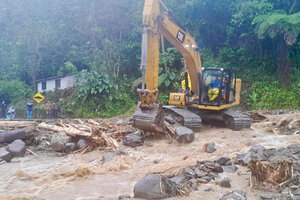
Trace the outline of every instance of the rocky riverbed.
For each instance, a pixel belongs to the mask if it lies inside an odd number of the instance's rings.
[[[77,153],[55,152],[51,147],[51,140],[52,134],[48,132],[36,133],[41,143],[26,147],[33,151],[35,155],[27,151],[24,157],[13,157],[10,162],[0,164],[0,199],[45,199],[49,200],[64,199],[118,199],[120,195],[127,199],[134,196],[134,189],[137,183],[148,175],[153,174],[165,177],[173,183],[186,179],[188,183],[176,188],[176,192],[172,191],[171,200],[192,199],[229,199],[236,196],[252,200],[264,198],[268,199],[270,190],[262,187],[256,187],[251,169],[243,164],[245,158],[239,154],[248,153],[253,146],[260,145],[264,147],[263,154],[273,155],[274,153],[283,151],[294,144],[300,144],[300,136],[297,131],[295,119],[300,119],[298,112],[278,115],[263,114],[267,118],[260,122],[253,124],[251,128],[240,131],[234,131],[224,128],[205,124],[201,133],[195,133],[195,138],[193,142],[185,144],[169,137],[150,137],[142,138],[138,136],[127,138],[125,144],[134,141],[133,145],[126,146],[120,141],[117,151],[97,150],[84,154]],[[293,118],[294,127],[281,128],[276,127],[284,118]],[[282,189],[281,192],[296,193],[298,188]],[[273,132],[273,128],[280,131],[288,130],[288,134]],[[290,182],[283,188],[295,187],[295,183]],[[250,161],[256,153],[252,153]],[[235,160],[238,155],[240,161]]]

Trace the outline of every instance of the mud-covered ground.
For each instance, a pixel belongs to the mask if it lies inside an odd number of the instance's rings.
[[[133,195],[133,188],[136,182],[148,174],[153,173],[160,173],[166,175],[180,173],[181,169],[188,166],[194,166],[198,160],[215,160],[222,156],[224,156],[234,159],[237,154],[247,152],[253,145],[258,144],[264,145],[267,148],[276,148],[285,147],[290,144],[300,144],[300,135],[278,135],[266,130],[272,122],[277,122],[285,117],[300,118],[299,112],[294,114],[274,115],[268,115],[269,120],[266,122],[254,123],[250,129],[239,131],[233,131],[225,128],[206,125],[200,133],[196,133],[196,137],[193,143],[189,144],[178,144],[175,140],[165,139],[147,139],[144,146],[133,148],[121,146],[120,150],[116,152],[112,152],[94,151],[84,155],[80,154],[61,155],[51,151],[46,151],[36,152],[37,155],[27,155],[22,158],[15,158],[9,163],[0,164],[0,199],[6,200],[15,199],[37,199],[58,200],[62,199],[66,200],[117,199],[121,195]],[[260,194],[265,192],[256,190],[250,188],[249,183],[249,172],[246,167],[238,166],[239,168],[237,172],[233,174],[220,174],[221,178],[226,176],[230,178],[232,187],[230,189],[222,188],[217,185],[217,181],[213,181],[208,184],[199,185],[198,190],[193,192],[188,196],[170,198],[175,200],[184,199],[218,199],[229,191],[236,190],[244,190],[247,194],[247,199],[253,200],[260,199]],[[211,154],[203,152],[203,147],[205,143],[215,142],[217,150]]]

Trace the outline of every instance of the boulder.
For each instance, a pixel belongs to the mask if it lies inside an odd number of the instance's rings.
[[[269,193],[267,194],[263,194],[259,197],[263,200],[272,200],[276,198],[277,194],[273,193]]]
[[[230,188],[231,186],[229,178],[225,177],[227,178],[223,178],[220,182],[219,185],[222,187],[226,188]]]
[[[239,168],[234,165],[228,165],[230,166],[225,166],[224,169],[225,172],[230,173],[235,173],[237,170]]]
[[[214,164],[213,172],[219,173],[223,173],[223,168],[217,163]]]
[[[183,175],[188,177],[189,178],[194,178],[196,174],[195,174],[194,170],[188,167],[186,168],[184,168],[183,171]]]
[[[183,182],[183,178],[181,177],[173,177],[169,179],[173,184],[178,185],[182,184]]]
[[[72,143],[67,143],[64,148],[64,152],[67,154],[68,154],[76,150],[76,144]]]
[[[252,147],[252,149],[251,147],[249,151],[256,153],[260,151],[263,151],[267,149],[263,146],[261,145],[256,145]]]
[[[9,162],[11,159],[12,158],[11,153],[4,148],[0,148],[0,160],[6,160],[4,161]]]
[[[138,131],[134,133],[128,135],[124,138],[123,143],[125,146],[129,146],[134,148],[140,146],[142,146],[144,143],[144,137],[141,133],[143,132],[140,131]]]
[[[25,155],[26,151],[25,143],[21,140],[17,139],[19,140],[16,140],[10,144],[8,146],[8,151],[11,153],[12,157],[23,157]]]
[[[223,196],[220,200],[247,200],[246,195],[246,193],[244,191],[240,190],[236,190]]]
[[[85,141],[87,140],[81,139],[77,142],[77,148],[80,149],[86,146],[87,142]]]
[[[134,189],[134,196],[135,198],[154,199],[161,199],[173,197],[177,195],[177,192],[175,184],[174,184],[167,178],[161,175],[157,174],[150,174],[145,177],[135,184]]]
[[[51,148],[55,151],[60,152],[64,151],[65,145],[71,141],[71,137],[66,134],[67,133],[61,132],[57,132],[59,133],[55,133],[51,138],[51,140],[50,144]]]
[[[198,168],[195,168],[194,171],[196,175],[197,178],[199,178],[203,177],[207,175],[207,173],[202,171]]]
[[[300,144],[292,144],[286,147],[289,149],[300,149]]]
[[[235,159],[234,162],[234,164],[239,165],[244,165],[244,164],[243,160],[246,154],[238,154]]]
[[[180,126],[176,128],[175,132],[175,136],[176,140],[180,143],[189,143],[193,142],[194,138],[195,138],[194,133],[191,129],[188,128],[183,126]]]
[[[224,157],[219,158],[217,161],[216,159],[216,163],[220,164],[218,165],[223,165],[223,167],[226,163],[226,162],[230,161],[230,158]]]
[[[216,151],[215,144],[216,143],[209,143],[206,148],[205,151],[208,153],[212,153]]]

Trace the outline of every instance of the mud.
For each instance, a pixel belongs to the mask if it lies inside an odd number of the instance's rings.
[[[152,173],[159,173],[165,175],[174,175],[179,174],[184,167],[193,166],[200,160],[215,160],[223,156],[229,157],[233,161],[237,154],[247,152],[253,145],[258,144],[264,145],[267,148],[276,148],[285,147],[291,144],[300,144],[300,139],[299,135],[277,135],[267,130],[268,124],[279,121],[286,116],[296,117],[296,114],[285,114],[278,116],[268,116],[268,121],[253,124],[251,128],[240,131],[233,131],[225,128],[215,127],[209,125],[205,125],[200,133],[195,133],[195,140],[189,144],[178,144],[175,140],[163,139],[146,139],[144,146],[133,148],[121,146],[122,154],[102,151],[94,151],[87,154],[72,154],[64,156],[49,151],[39,152],[35,155],[27,155],[23,158],[14,158],[11,163],[0,164],[0,199],[6,200],[27,199],[43,199],[52,200],[63,199],[67,200],[108,199],[116,199],[121,195],[133,195],[133,188],[135,184],[146,175]],[[240,166],[236,173],[226,173],[220,174],[220,178],[229,177],[232,187],[229,189],[218,187],[218,181],[212,181],[207,184],[203,184],[199,186],[197,191],[193,191],[189,197],[178,197],[170,198],[171,200],[192,199],[219,199],[225,194],[233,190],[244,190],[247,194],[247,198],[251,200],[260,199],[260,195],[265,192],[249,188],[249,173],[248,168]],[[211,142],[215,143],[216,152],[211,153],[207,153],[203,151],[204,145]]]

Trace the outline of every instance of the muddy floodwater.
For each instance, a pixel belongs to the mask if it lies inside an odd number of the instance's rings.
[[[237,154],[247,152],[254,144],[261,144],[268,148],[272,147],[274,148],[285,147],[290,144],[300,144],[300,135],[278,135],[266,131],[266,127],[269,122],[260,122],[252,125],[251,129],[239,131],[234,131],[224,128],[205,125],[200,133],[196,133],[196,138],[194,142],[190,144],[180,145],[175,140],[161,139],[147,139],[143,147],[132,148],[121,146],[122,151],[118,153],[110,152],[96,151],[85,154],[74,154],[63,156],[53,152],[37,152],[37,155],[27,155],[22,158],[14,158],[11,163],[0,164],[0,200],[20,199],[75,200],[116,199],[121,195],[133,195],[133,188],[136,182],[148,174],[153,173],[160,173],[166,175],[180,173],[181,168],[195,165],[196,161],[205,160],[214,160],[224,156],[234,159]],[[193,191],[189,196],[170,198],[171,200],[192,199],[218,199],[228,192],[236,189],[243,190],[247,193],[247,198],[251,200],[260,199],[259,195],[264,192],[251,189],[249,185],[249,172],[247,168],[239,166],[238,172],[231,174],[221,173],[221,177],[230,177],[232,188],[228,189],[222,188],[217,185],[218,181],[213,181],[208,184],[203,184],[199,186],[197,191]],[[211,142],[215,142],[217,151],[211,154],[203,152],[203,145]],[[275,120],[277,116],[270,117]]]

